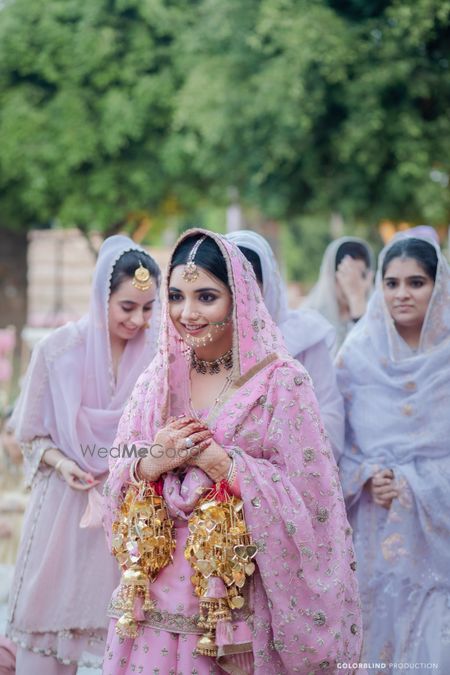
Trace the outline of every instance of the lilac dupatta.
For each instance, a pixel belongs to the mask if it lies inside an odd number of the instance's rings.
[[[360,614],[356,579],[353,570],[353,550],[336,465],[325,434],[310,380],[302,366],[288,355],[280,334],[265,306],[251,266],[235,245],[221,236],[202,230],[190,230],[180,238],[199,232],[214,239],[225,257],[233,296],[233,320],[234,330],[232,384],[221,401],[211,409],[207,421],[216,441],[235,455],[247,524],[258,546],[257,567],[250,589],[250,603],[253,614],[253,637],[254,673],[261,675],[281,673],[337,672],[337,662],[358,659],[361,642]],[[183,344],[169,319],[166,281],[159,349],[155,360],[139,379],[119,426],[116,445],[132,442],[148,446],[170,415],[192,414],[189,392],[189,367]],[[210,484],[210,479],[196,468],[190,468],[180,486],[172,473],[165,476],[164,495],[171,512],[186,518],[198,498],[197,487]],[[129,460],[111,461],[106,493],[108,505],[107,526],[109,530],[129,478]]]
[[[365,647],[364,657],[368,660],[423,662],[440,662],[440,672],[450,672],[450,592],[449,573],[450,451],[449,447],[450,425],[448,410],[450,395],[450,276],[447,262],[434,241],[428,240],[436,249],[438,265],[434,288],[422,329],[419,347],[413,351],[398,334],[383,298],[381,271],[384,257],[392,244],[404,235],[399,235],[381,252],[375,290],[366,314],[348,337],[337,358],[338,383],[343,394],[346,408],[346,438],[344,454],[340,462],[341,476],[350,519],[355,531],[355,545],[360,573],[360,584],[364,613]],[[389,510],[375,505],[364,485],[377,469],[392,468],[401,491]]]
[[[108,319],[108,312],[110,281],[114,265],[125,252],[145,250],[126,236],[116,235],[105,240],[101,247],[95,269],[88,315],[76,322],[65,325],[38,344],[33,353],[30,365],[10,424],[19,442],[26,444],[37,438],[50,438],[50,444],[58,448],[84,470],[92,472],[96,477],[108,471],[108,460],[96,453],[82,452],[82,447],[111,447],[124,406],[137,379],[154,355],[159,324],[159,299],[155,301],[150,328],[142,331],[132,340],[128,341],[121,359],[116,383],[113,376]],[[25,460],[26,477],[30,483],[37,466],[28,467]]]

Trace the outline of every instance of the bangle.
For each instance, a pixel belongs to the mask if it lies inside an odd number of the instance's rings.
[[[138,462],[139,464],[141,458],[137,458],[139,459],[136,459],[131,463],[129,473],[130,477],[130,481],[135,485],[139,485],[142,481],[143,480],[138,477],[137,468],[138,470]]]
[[[140,456],[131,463],[129,472],[130,480],[134,485],[139,485],[143,482],[148,483],[156,482],[159,478],[151,479],[145,478],[139,476],[139,464],[142,458]]]
[[[55,471],[60,472],[60,467],[65,460],[68,459],[65,457],[61,457],[57,462],[54,467]]]
[[[234,483],[236,479],[237,475],[237,466],[234,457],[230,457],[231,461],[229,469],[227,475],[226,480],[229,486],[231,487]]]

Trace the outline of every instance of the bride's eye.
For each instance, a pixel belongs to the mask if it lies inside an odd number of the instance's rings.
[[[217,296],[211,293],[204,293],[199,296],[199,299],[203,302],[209,303],[212,302],[217,299]]]

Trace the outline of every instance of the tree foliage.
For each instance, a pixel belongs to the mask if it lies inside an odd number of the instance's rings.
[[[167,0],[6,0],[0,10],[0,207],[3,221],[17,225],[49,220],[105,228],[141,212],[153,214],[182,206],[188,215],[206,202],[225,203],[229,186],[237,187],[244,202],[286,222],[303,214],[341,212],[346,219],[375,223],[380,217],[442,224],[449,219],[450,125],[449,114],[450,0]]]
[[[448,188],[450,137],[449,99],[450,3],[446,0],[398,0],[392,3],[380,0],[248,0],[245,4],[235,0],[206,0],[198,5],[195,19],[189,31],[181,36],[185,83],[177,94],[176,119],[184,141],[185,161],[214,185],[235,184],[246,198],[261,204],[269,214],[284,218],[308,211],[338,211],[350,218],[375,222],[380,216],[437,223],[449,220]]]
[[[173,97],[177,84],[171,58],[171,46],[183,4],[151,0],[12,0],[0,12],[0,177],[2,217],[6,223],[28,223],[57,219],[63,223],[73,223],[104,228],[134,212],[157,208],[169,193],[168,182],[161,157],[162,149],[170,131]]]

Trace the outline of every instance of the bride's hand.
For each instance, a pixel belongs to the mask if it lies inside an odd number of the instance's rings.
[[[230,467],[231,460],[227,452],[215,441],[211,438],[206,448],[190,460],[189,464],[197,466],[201,469],[215,482],[227,478]]]
[[[206,449],[211,439],[211,433],[200,421],[191,418],[183,417],[169,421],[165,427],[159,430],[147,455],[139,461],[137,472],[141,478],[152,481],[157,480],[160,475],[187,463],[199,453]]]

